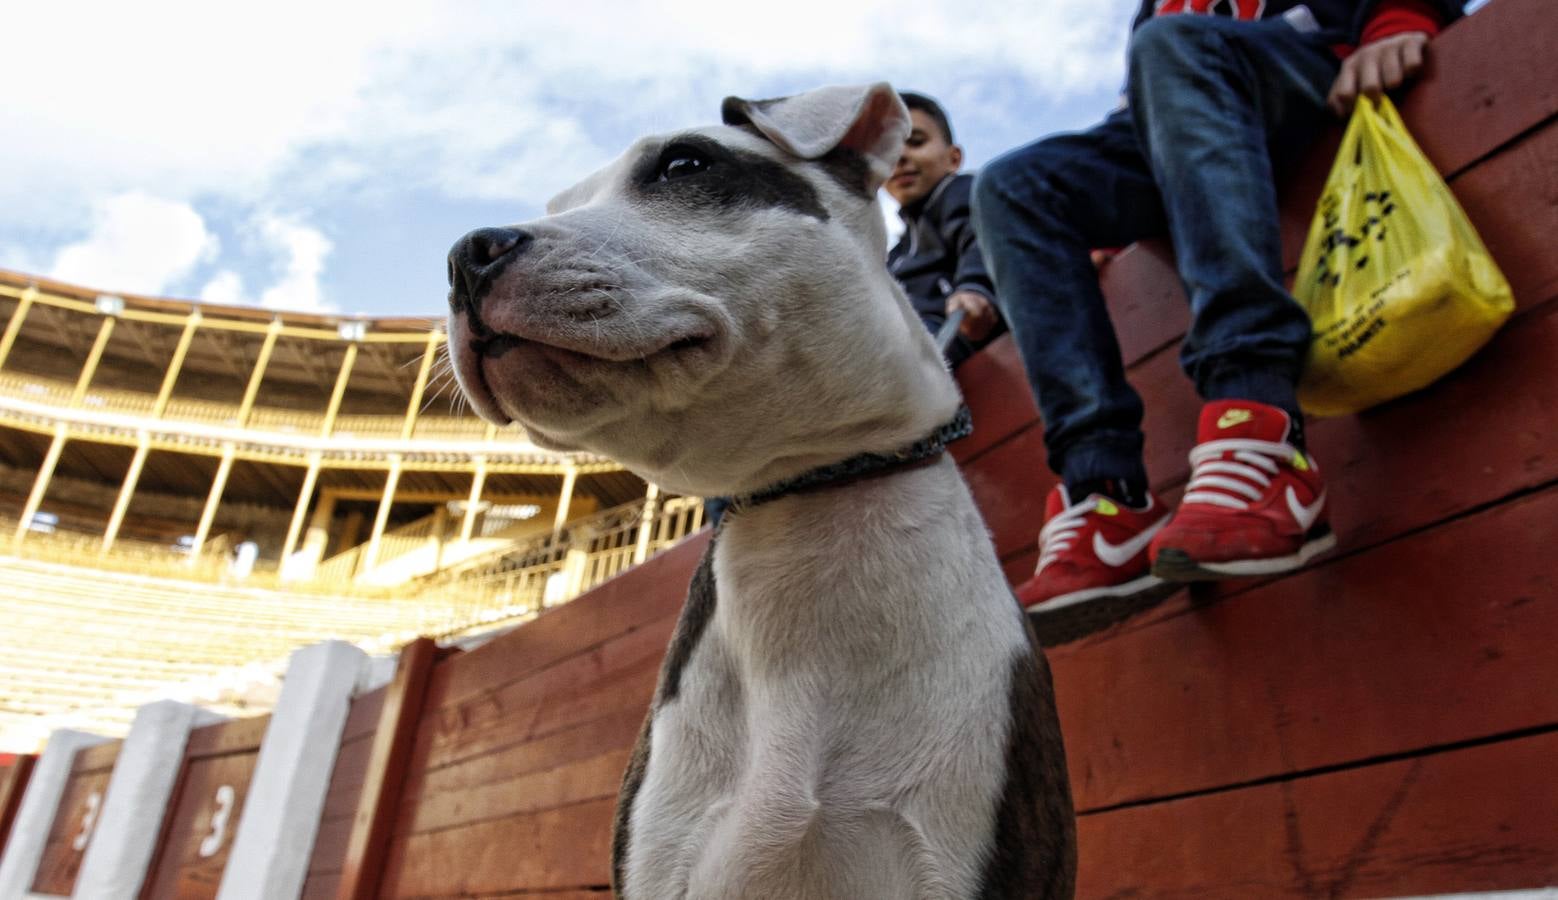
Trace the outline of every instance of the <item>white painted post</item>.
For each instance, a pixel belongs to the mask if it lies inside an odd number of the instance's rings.
[[[371,669],[366,653],[346,642],[330,641],[299,649],[292,655],[278,700],[260,749],[245,805],[217,894],[219,900],[291,898],[301,894],[352,696]]]
[[[44,752],[37,762],[12,827],[11,836],[0,861],[0,898],[19,898],[27,895],[36,876],[48,836],[69,778],[73,762],[79,749],[107,742],[108,738],[72,730],[57,730],[50,736]]]
[[[221,721],[223,717],[188,704],[164,699],[139,708],[115,765],[105,795],[101,814],[83,859],[73,895],[108,900],[131,900],[137,896],[148,872],[163,819],[177,781],[189,734],[192,728]]]

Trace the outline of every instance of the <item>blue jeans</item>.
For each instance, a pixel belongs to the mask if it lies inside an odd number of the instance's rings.
[[[1236,398],[1271,404],[1298,415],[1295,389],[1312,331],[1306,313],[1284,288],[1274,170],[1284,156],[1306,149],[1329,119],[1324,100],[1340,64],[1325,42],[1278,19],[1246,23],[1216,16],[1176,15],[1152,19],[1135,31],[1129,48],[1128,106],[1089,131],[1051,137],[1012,151],[984,167],[973,192],[975,222],[1006,321],[1014,336],[1044,421],[1049,463],[1068,483],[1121,477],[1145,484],[1141,399],[1128,382],[1089,250],[1167,234],[1191,305],[1191,325],[1181,347],[1181,363],[1205,400]]]

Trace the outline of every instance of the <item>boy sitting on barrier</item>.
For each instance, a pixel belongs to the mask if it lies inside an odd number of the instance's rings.
[[[1063,479],[1048,498],[1036,575],[1017,591],[1029,611],[1042,615],[1094,601],[1083,609],[1101,624],[1161,597],[1169,583],[1285,572],[1333,547],[1322,477],[1306,447],[1295,389],[1312,332],[1306,313],[1284,287],[1273,155],[1299,152],[1361,93],[1374,95],[1402,84],[1421,68],[1428,39],[1459,10],[1447,0],[1144,0],[1130,41],[1126,105],[1089,131],[1052,137],[1018,149],[985,166],[974,191],[975,219],[1008,322],[1042,413],[1049,464]],[[1143,459],[1142,402],[1128,382],[1089,250],[1169,235],[1191,307],[1191,322],[1180,351],[1181,363],[1204,401],[1189,483],[1176,513],[1151,495]]]
[[[913,307],[934,335],[957,310],[965,314],[957,334],[943,351],[950,365],[957,366],[991,336],[999,324],[992,285],[970,217],[969,203],[974,177],[960,173],[963,151],[953,140],[950,123],[942,107],[934,100],[918,93],[899,92],[911,115],[912,129],[885,189],[899,203],[905,231],[888,255],[888,266],[905,290]]]

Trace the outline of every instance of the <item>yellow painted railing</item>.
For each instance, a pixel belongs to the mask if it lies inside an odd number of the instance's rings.
[[[63,407],[69,406],[74,386],[66,382],[25,374],[0,371],[0,395]],[[246,427],[250,430],[280,434],[320,435],[325,422],[325,413],[257,407],[250,412]],[[236,427],[239,423],[240,405],[185,398],[171,398],[160,420],[164,422],[189,422]],[[418,419],[412,438],[483,442],[487,437],[487,423],[474,416],[427,416]],[[80,401],[83,408],[151,419],[156,398],[146,393],[91,387]],[[399,438],[404,422],[403,413],[380,415],[343,415],[336,418],[332,433],[334,437]],[[518,431],[505,431],[496,437],[501,441],[524,440]]]

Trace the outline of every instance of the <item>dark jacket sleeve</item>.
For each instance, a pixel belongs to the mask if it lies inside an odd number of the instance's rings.
[[[993,301],[995,297],[993,282],[985,265],[971,218],[970,200],[974,179],[972,175],[957,175],[940,199],[938,214],[938,229],[944,245],[957,261],[952,284],[953,290],[973,290]]]

